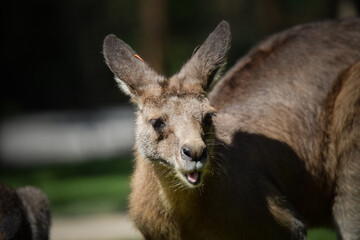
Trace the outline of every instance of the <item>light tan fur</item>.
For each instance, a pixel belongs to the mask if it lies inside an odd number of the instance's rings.
[[[298,26],[270,37],[256,46],[231,69],[224,76],[209,93],[213,78],[226,62],[226,55],[230,45],[230,31],[228,23],[222,21],[180,71],[169,79],[155,74],[144,62],[132,56],[136,53],[129,46],[113,35],[109,35],[104,41],[104,56],[108,65],[137,106],[135,152],[135,169],[132,179],[132,192],[130,196],[130,215],[145,239],[306,239],[306,227],[324,226],[336,228],[343,240],[360,239],[360,169],[359,144],[360,64],[355,62],[360,61],[360,20],[355,18],[341,21],[328,21]]]

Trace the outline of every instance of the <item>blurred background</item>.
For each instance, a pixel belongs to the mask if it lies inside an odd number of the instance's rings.
[[[360,7],[359,1],[343,0],[223,0],[108,0],[48,1],[44,0],[24,1],[4,1],[1,8],[2,38],[0,130],[0,180],[15,188],[25,185],[33,185],[41,188],[47,193],[52,203],[53,225],[51,235],[53,240],[80,239],[141,239],[137,231],[133,228],[126,215],[129,178],[132,170],[131,149],[133,141],[134,118],[133,109],[128,100],[118,89],[111,73],[105,65],[102,55],[102,41],[107,34],[114,33],[134,48],[145,61],[160,73],[169,76],[175,73],[191,55],[195,47],[202,43],[219,22],[224,19],[230,22],[232,31],[232,45],[229,56],[229,68],[255,44],[266,36],[295,25],[319,20],[341,18],[358,15]],[[336,239],[334,232],[322,230],[310,230],[309,240]]]

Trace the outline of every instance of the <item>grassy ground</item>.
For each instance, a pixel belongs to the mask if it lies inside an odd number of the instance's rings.
[[[54,215],[77,215],[92,214],[108,212],[124,212],[126,209],[127,197],[130,191],[129,184],[129,177],[132,170],[132,163],[130,157],[125,157],[106,160],[93,161],[82,163],[53,165],[27,168],[5,168],[0,165],[0,181],[1,181],[15,188],[26,185],[32,185],[40,188],[47,193],[52,205],[52,211]],[[308,237],[309,240],[335,240],[336,236],[334,232],[321,229],[319,230],[309,230]]]
[[[92,214],[100,212],[122,211],[126,210],[127,197],[130,191],[129,186],[129,177],[132,170],[132,163],[129,156],[124,158],[120,158],[82,163],[54,165],[28,168],[7,168],[1,167],[0,172],[0,181],[4,182],[15,188],[25,185],[32,185],[40,188],[47,193],[52,205],[52,212],[55,214],[76,214]]]

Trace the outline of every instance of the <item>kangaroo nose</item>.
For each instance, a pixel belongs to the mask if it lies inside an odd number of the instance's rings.
[[[184,145],[181,149],[181,156],[183,160],[193,161],[197,161],[195,162],[205,159],[207,156],[207,152],[205,147],[191,147],[187,145]]]

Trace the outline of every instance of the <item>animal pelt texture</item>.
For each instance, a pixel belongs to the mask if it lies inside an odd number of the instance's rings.
[[[51,223],[50,210],[50,205],[47,196],[40,190],[34,187],[28,186],[17,189],[16,191],[3,183],[0,183],[0,240],[45,240],[49,239],[49,232]]]
[[[229,23],[221,22],[178,73],[168,79],[155,73],[146,63],[136,57],[136,53],[125,43],[112,34],[104,40],[104,54],[106,62],[114,74],[121,88],[137,106],[135,148],[135,169],[132,179],[132,192],[130,196],[130,216],[146,239],[306,239],[306,228],[311,227],[328,227],[336,229],[343,240],[360,239],[360,165],[359,161],[360,67],[360,19],[355,18],[337,21],[326,21],[301,25],[271,36],[258,44],[221,78],[210,91],[214,79],[225,63],[231,37]]]

